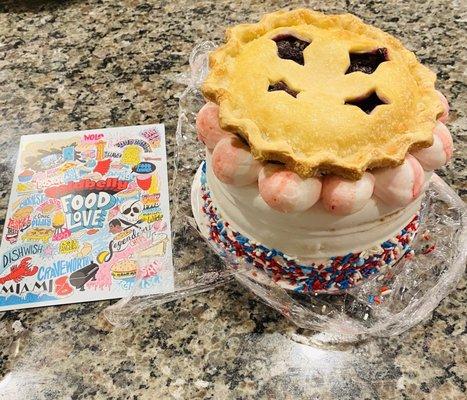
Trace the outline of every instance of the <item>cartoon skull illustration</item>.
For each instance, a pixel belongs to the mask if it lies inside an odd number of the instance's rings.
[[[121,214],[120,221],[129,225],[133,225],[137,223],[139,219],[140,214],[143,210],[143,206],[139,200],[132,200],[126,202],[122,204],[120,208],[121,210]]]

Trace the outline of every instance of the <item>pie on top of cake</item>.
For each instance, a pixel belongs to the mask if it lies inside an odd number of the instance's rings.
[[[354,180],[361,179],[367,170],[382,167],[394,167],[402,164],[408,152],[422,149],[433,145],[433,131],[438,119],[443,113],[443,104],[434,86],[435,74],[419,63],[414,55],[392,36],[366,24],[353,15],[328,15],[304,9],[287,12],[281,11],[266,15],[259,23],[238,25],[227,31],[227,43],[212,53],[210,57],[211,70],[203,86],[203,94],[210,100],[219,105],[220,128],[239,135],[248,142],[253,157],[260,161],[278,161],[286,164],[287,169],[295,172],[303,178],[326,174],[331,174]]]
[[[213,172],[211,186],[216,187],[218,179],[224,185],[213,191],[239,195],[233,205],[237,208],[248,192],[251,197],[248,204],[259,196],[257,206],[265,207],[266,215],[272,209],[281,213],[314,215],[323,206],[326,211],[337,216],[367,214],[373,205],[379,210],[381,201],[395,211],[414,203],[425,192],[432,171],[446,164],[453,154],[452,137],[444,124],[448,118],[449,106],[445,97],[434,88],[435,76],[394,38],[350,15],[327,16],[307,10],[271,13],[257,24],[241,25],[230,29],[227,43],[211,54],[211,71],[203,84],[203,92],[209,101],[200,110],[196,119],[198,137],[207,147],[208,176]],[[244,188],[242,196],[235,188]]]

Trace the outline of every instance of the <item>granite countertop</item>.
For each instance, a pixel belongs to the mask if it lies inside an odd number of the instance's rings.
[[[134,317],[131,326],[125,329],[112,329],[100,315],[110,302],[101,302],[3,313],[0,323],[0,399],[369,399],[464,399],[466,395],[465,313],[466,285],[464,279],[424,323],[397,337],[377,339],[349,346],[325,348],[307,343],[307,333],[295,327],[280,315],[260,302],[244,288],[235,284],[149,310]],[[16,147],[22,134],[165,122],[171,155],[179,95],[184,88],[173,78],[187,69],[188,56],[194,44],[205,38],[219,43],[225,26],[244,21],[255,21],[262,13],[284,7],[304,6],[330,12],[351,12],[397,36],[439,75],[439,88],[449,97],[452,108],[450,126],[457,146],[454,161],[440,173],[465,200],[467,195],[465,159],[466,144],[460,140],[466,126],[465,61],[461,56],[466,37],[462,24],[462,2],[457,0],[421,1],[372,0],[355,2],[340,0],[304,1],[189,1],[185,2],[130,0],[123,1],[91,0],[48,1],[7,0],[0,4],[0,225],[4,223]]]

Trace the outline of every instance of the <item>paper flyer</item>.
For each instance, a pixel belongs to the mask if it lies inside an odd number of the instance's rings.
[[[173,274],[165,138],[164,125],[151,125],[22,136],[2,239],[0,273],[0,310],[15,309],[127,297],[135,284],[137,273],[140,278],[138,296],[173,291]]]

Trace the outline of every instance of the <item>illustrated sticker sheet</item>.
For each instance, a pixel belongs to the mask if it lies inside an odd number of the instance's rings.
[[[173,275],[164,125],[141,126],[35,135],[22,137],[2,240],[0,272],[0,310],[24,308],[125,297],[132,293],[142,295],[173,291]]]

